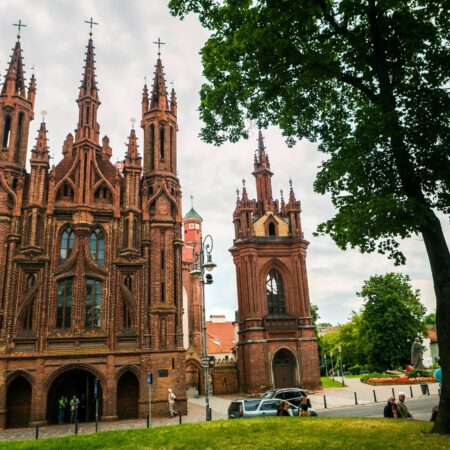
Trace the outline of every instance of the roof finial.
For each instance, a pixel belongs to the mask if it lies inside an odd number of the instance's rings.
[[[144,79],[144,83],[146,86],[147,82],[147,77],[145,74]]]
[[[45,116],[47,115],[47,111],[46,110],[42,110],[41,112],[42,118],[42,122],[45,123]]]
[[[134,125],[136,122],[136,118],[132,117],[130,120],[130,121],[132,125],[132,129],[134,130]]]
[[[239,188],[236,189],[237,198],[239,198],[240,194]]]
[[[98,23],[94,22],[92,16],[89,21],[83,21],[86,23],[90,25],[90,29],[89,36],[91,36],[92,38],[93,32],[93,25],[99,25]]]
[[[292,188],[292,180],[290,177],[289,182],[290,188]]]
[[[34,70],[35,72],[35,66],[34,64],[31,68],[32,73],[33,77],[35,74]]]
[[[283,189],[280,189],[281,200],[282,198],[283,200]]]
[[[19,19],[18,23],[16,24],[11,24],[14,26],[18,27],[18,32],[17,37],[18,41],[20,40],[21,36],[20,31],[21,33],[21,28],[28,26],[24,24],[23,24],[21,20]]]
[[[243,188],[245,188],[245,185],[246,181],[244,177],[242,180]]]
[[[157,45],[158,47],[158,59],[161,55],[161,45],[165,45],[166,43],[161,41],[159,37],[158,36],[158,40],[153,42],[153,44]]]
[[[191,209],[193,209],[193,203],[194,197],[191,193],[190,197],[191,201]]]

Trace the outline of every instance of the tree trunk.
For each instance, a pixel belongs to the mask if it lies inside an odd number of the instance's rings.
[[[436,312],[437,331],[439,350],[440,362],[443,377],[442,382],[438,413],[433,429],[433,432],[444,434],[450,434],[450,319],[450,254],[438,218],[434,215],[434,221],[427,224],[423,227],[422,232],[430,263],[433,279],[437,305]]]

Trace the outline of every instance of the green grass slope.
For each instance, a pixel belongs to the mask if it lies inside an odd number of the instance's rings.
[[[0,447],[11,449],[53,449],[57,450],[84,449],[183,449],[285,449],[384,449],[450,449],[450,437],[446,437],[430,434],[431,423],[383,419],[320,418],[276,417],[274,418],[230,420],[162,427],[148,430],[111,431],[88,435],[35,441],[24,441],[3,443]]]

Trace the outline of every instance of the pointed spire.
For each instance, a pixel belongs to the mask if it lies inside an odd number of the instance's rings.
[[[148,111],[149,105],[149,97],[147,84],[146,79],[146,77],[144,77],[145,81],[142,97],[142,115],[143,115]]]
[[[40,127],[38,131],[38,135],[36,140],[36,144],[32,151],[31,162],[38,162],[36,161],[45,162],[49,163],[49,158],[48,143],[46,125],[44,120],[42,120]]]
[[[258,138],[258,152],[260,161],[261,161],[262,155],[266,154],[265,153],[264,140],[261,129],[259,129]]]
[[[34,70],[33,70],[28,89],[28,100],[31,101],[32,104],[34,104],[34,102],[36,94],[36,79],[34,74]],[[33,68],[31,69],[34,69],[34,65]]]
[[[160,58],[158,56],[156,67],[151,98],[150,106],[150,110],[156,109],[163,110],[168,110],[168,105],[167,92],[165,83],[164,74],[162,63]]]
[[[280,192],[280,198],[281,196],[280,205],[280,212],[283,216],[286,212],[286,207],[284,198],[283,194],[283,189],[281,189]]]
[[[170,101],[170,108],[171,112],[175,115],[177,115],[177,101],[175,89],[172,86]]]
[[[289,179],[290,191],[289,200],[289,204],[291,205],[295,205],[297,201],[295,196],[292,183],[292,179]]]
[[[140,165],[141,157],[139,156],[138,149],[136,133],[134,128],[132,128],[128,139],[127,150],[124,163],[125,166],[136,165],[136,164]]]
[[[9,95],[18,94],[24,96],[26,95],[23,63],[22,56],[22,52],[19,39],[17,40],[12,54],[3,85],[2,94],[11,94]]]
[[[83,76],[82,83],[80,87],[79,99],[86,96],[90,96],[98,100],[98,92],[96,79],[95,72],[95,57],[93,41],[92,36],[90,35],[87,47],[85,63]]]

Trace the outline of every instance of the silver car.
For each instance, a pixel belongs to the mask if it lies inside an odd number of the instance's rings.
[[[268,416],[277,416],[281,401],[280,399],[272,399],[257,398],[253,399],[237,400],[232,401],[228,409],[228,419],[237,418],[263,417]],[[289,407],[288,411],[289,415],[294,416],[298,415],[298,408],[288,402],[289,403]]]

